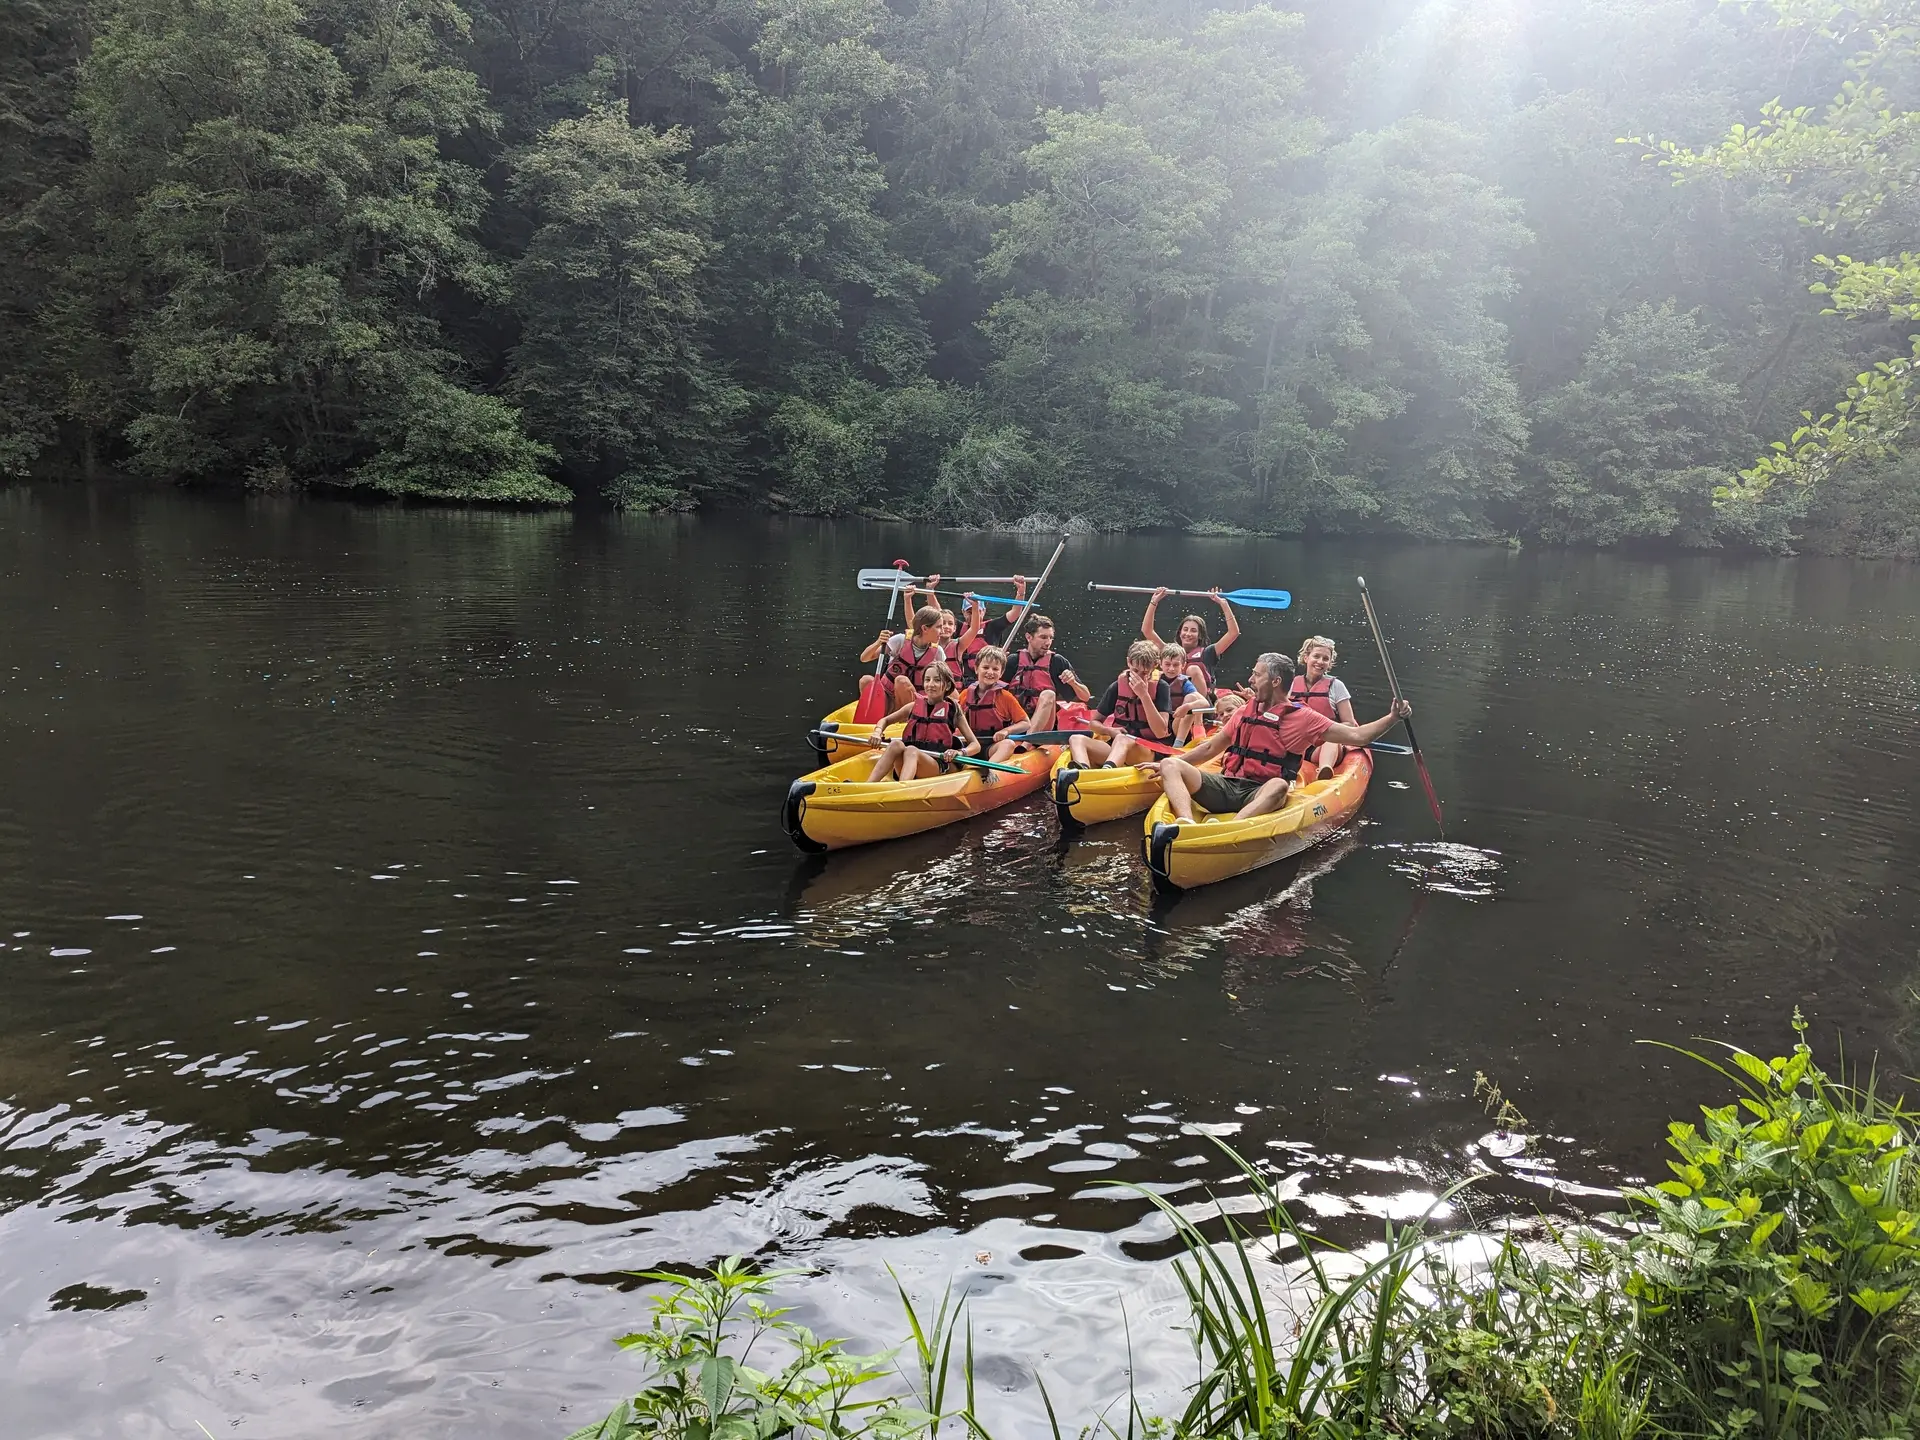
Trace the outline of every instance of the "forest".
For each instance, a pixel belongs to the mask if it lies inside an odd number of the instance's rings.
[[[1908,252],[1920,191],[1920,0],[1347,0],[1275,5],[1138,0],[6,0],[0,22],[0,474],[287,490],[319,487],[434,500],[668,508],[724,504],[996,526],[1042,511],[1107,526],[1287,534],[1361,531],[1516,542],[1920,553],[1920,468],[1900,447],[1915,411],[1920,257]]]

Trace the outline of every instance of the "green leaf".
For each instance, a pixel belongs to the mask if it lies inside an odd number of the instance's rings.
[[[1904,1287],[1894,1290],[1879,1290],[1864,1287],[1851,1293],[1850,1298],[1871,1316],[1879,1316],[1900,1304],[1910,1292],[1910,1287]]]

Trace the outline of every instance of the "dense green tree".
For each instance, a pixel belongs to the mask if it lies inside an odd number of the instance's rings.
[[[1109,523],[1535,537],[1558,543],[1920,549],[1920,499],[1901,451],[1919,408],[1920,267],[1910,238],[1920,215],[1920,0],[1567,0],[1553,6],[1442,6],[1387,0],[511,0],[19,0],[0,9],[0,331],[0,474],[122,466],[173,482],[348,486],[437,498],[684,506],[701,498],[991,525],[1043,510]]]
[[[725,476],[736,393],[716,372],[706,352],[702,282],[708,254],[702,205],[678,163],[690,143],[684,131],[657,133],[631,125],[622,106],[601,104],[579,119],[558,121],[515,159],[511,193],[537,226],[513,273],[515,307],[525,327],[510,360],[510,394],[531,418],[535,433],[558,448],[571,476],[624,505],[666,505]]]
[[[543,474],[549,451],[524,437],[511,408],[457,384],[458,359],[444,344],[432,302],[439,288],[457,285],[484,299],[500,289],[500,273],[471,237],[485,199],[477,173],[442,156],[441,139],[490,126],[490,113],[471,73],[445,57],[466,23],[457,8],[430,0],[339,4],[309,15],[288,0],[125,0],[82,67],[83,104],[94,152],[87,184],[106,251],[134,291],[124,340],[137,394],[127,432],[136,466],[163,479],[245,475],[251,484],[276,487],[299,479],[354,481],[389,491],[447,497],[554,501],[570,497]]]

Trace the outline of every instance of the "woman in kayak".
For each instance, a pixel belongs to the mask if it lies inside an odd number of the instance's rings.
[[[957,754],[976,755],[982,746],[967,723],[964,708],[955,700],[953,676],[942,660],[935,660],[926,666],[921,677],[924,692],[884,717],[873,727],[872,738],[880,739],[889,725],[904,720],[903,734],[890,740],[877,759],[868,780],[876,783],[892,774],[902,781],[912,780],[923,767],[933,775],[950,766]]]
[[[1298,655],[1299,668],[1290,684],[1287,699],[1292,703],[1305,705],[1331,720],[1350,726],[1357,724],[1348,686],[1330,673],[1337,659],[1337,651],[1332,639],[1315,635],[1305,641]],[[1345,752],[1342,746],[1330,742],[1321,744],[1309,759],[1321,780],[1329,779]]]
[[[1241,632],[1233,608],[1215,587],[1212,593],[1222,612],[1226,628],[1218,642],[1210,642],[1207,622],[1197,614],[1186,615],[1179,623],[1176,639],[1184,654],[1186,673],[1203,696],[1211,699],[1215,690],[1214,675],[1219,665],[1221,655],[1237,641]],[[1169,592],[1162,586],[1150,598],[1141,625],[1141,636],[1157,645],[1165,644],[1155,630],[1157,606]]]
[[[1127,668],[1109,687],[1095,708],[1101,719],[1090,723],[1091,735],[1074,734],[1068,742],[1073,764],[1082,769],[1097,765],[1110,769],[1126,762],[1135,736],[1166,742],[1170,733],[1168,686],[1158,673],[1159,648],[1144,640],[1132,643],[1127,653]]]

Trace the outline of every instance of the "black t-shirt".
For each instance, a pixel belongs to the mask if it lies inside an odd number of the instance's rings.
[[[980,633],[987,644],[1006,649],[1012,626],[1012,616],[1010,615],[989,619],[984,625]]]
[[[1123,693],[1120,682],[1117,678],[1107,688],[1096,707],[1096,713],[1104,717],[1111,716]],[[1155,706],[1164,718],[1169,716],[1172,706],[1170,688],[1164,678],[1155,681],[1153,696]],[[1156,738],[1143,716],[1137,729],[1143,738]],[[1129,688],[1124,693],[1132,700],[1132,692]]]

